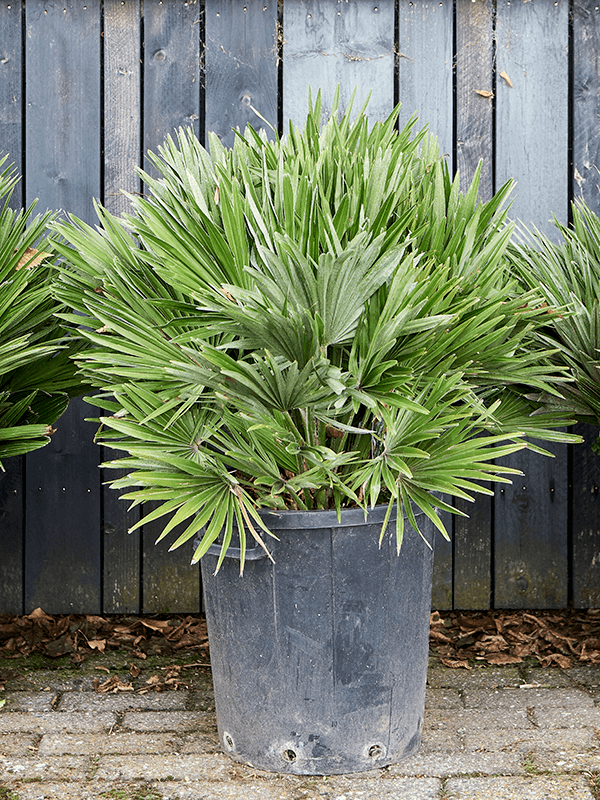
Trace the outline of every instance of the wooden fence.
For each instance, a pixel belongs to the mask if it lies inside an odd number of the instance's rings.
[[[202,138],[211,129],[231,144],[231,126],[263,125],[255,111],[283,130],[290,119],[302,123],[308,86],[323,88],[326,105],[339,82],[345,101],[356,86],[358,104],[371,92],[370,116],[382,119],[400,99],[403,120],[417,110],[422,124],[429,123],[453,167],[468,181],[483,158],[482,198],[513,176],[519,181],[511,214],[548,232],[552,213],[565,222],[570,198],[580,195],[599,210],[600,10],[596,0],[346,0],[92,0],[5,0],[0,7],[0,150],[7,151],[24,176],[14,203],[28,203],[37,196],[41,207],[61,208],[93,222],[92,198],[99,198],[115,213],[127,208],[119,190],[140,191],[133,168],[175,128],[191,124]],[[91,442],[95,426],[83,418],[94,410],[77,400],[61,420],[51,445],[24,459],[12,459],[0,481],[0,612],[29,612],[38,605],[52,613],[188,612],[200,609],[201,592],[198,568],[189,567],[190,549],[170,553],[154,545],[155,525],[128,537],[125,505],[100,483],[100,449]],[[439,540],[436,556],[434,605],[439,608],[560,608],[571,602],[577,607],[600,606],[600,461],[587,446],[555,448],[555,460],[529,455],[518,459],[527,476],[472,507],[469,523],[456,520],[452,545]]]

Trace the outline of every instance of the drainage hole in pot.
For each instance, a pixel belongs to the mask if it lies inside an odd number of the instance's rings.
[[[370,747],[368,752],[369,757],[375,760],[381,757],[385,754],[384,748],[380,744],[375,744]]]
[[[227,749],[230,750],[234,750],[235,744],[234,746],[234,741],[232,737],[229,733],[224,733],[223,737],[224,743]]]
[[[297,757],[297,755],[295,751],[291,749],[286,749],[283,753],[283,759],[288,762],[292,763],[296,761]]]

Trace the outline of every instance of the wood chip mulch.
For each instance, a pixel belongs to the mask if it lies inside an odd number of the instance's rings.
[[[198,651],[199,656],[208,660],[208,640],[205,618],[199,615],[176,616],[166,619],[148,617],[126,616],[109,617],[92,615],[51,616],[39,608],[27,616],[0,615],[0,658],[18,658],[37,653],[54,658],[67,655],[75,662],[81,662],[94,653],[104,653],[124,649],[129,655],[143,660],[150,655],[170,656],[179,651]]]
[[[438,655],[442,664],[448,667],[469,669],[478,664],[504,665],[508,664],[533,663],[543,667],[554,666],[565,669],[577,665],[600,664],[600,609],[581,611],[568,609],[559,611],[493,611],[480,613],[466,612],[435,612],[431,614],[430,644],[431,650]]]
[[[578,611],[568,609],[559,611],[434,612],[431,616],[430,649],[446,667],[470,669],[477,664],[505,665],[525,662],[567,668],[580,664],[600,664],[600,610]],[[95,654],[123,650],[130,656],[142,660],[151,655],[169,656],[181,651],[198,651],[198,663],[209,665],[208,640],[205,618],[201,615],[175,615],[167,619],[142,616],[50,615],[38,608],[27,616],[0,615],[0,658],[18,658],[37,653],[53,658],[68,655],[76,664]]]

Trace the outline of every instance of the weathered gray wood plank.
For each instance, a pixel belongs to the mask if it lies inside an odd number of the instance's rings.
[[[174,0],[167,2],[160,0],[144,0],[144,40],[143,69],[144,93],[143,110],[144,154],[149,150],[155,151],[168,135],[173,135],[179,127],[192,126],[195,132],[199,133],[201,83],[200,78],[200,5],[198,0]]]
[[[402,126],[416,112],[419,116],[417,129],[421,129],[428,123],[431,134],[437,137],[441,153],[449,155],[452,167],[453,132],[453,3],[449,0],[420,0],[416,3],[409,0],[399,0],[398,10],[399,16],[399,79],[398,96],[402,106],[400,121]]]
[[[141,23],[140,0],[128,0],[127,4],[118,0],[105,0],[104,5],[104,175],[103,197],[105,206],[114,214],[120,214],[130,210],[129,201],[122,195],[123,190],[132,193],[140,192],[140,181],[134,170],[140,165],[141,151],[141,66],[140,62],[141,46]]]
[[[180,126],[191,126],[199,134],[201,85],[200,76],[200,5],[197,0],[165,2],[158,0],[144,0],[144,88],[143,111],[144,151],[157,149],[169,134],[173,135]],[[199,567],[190,568],[191,553],[185,547],[167,554],[165,543],[157,547],[154,543],[160,530],[160,522],[144,527],[141,539],[142,577],[142,608],[145,613],[185,611],[197,611],[199,607]]]
[[[22,154],[22,59],[23,55],[22,38],[22,3],[4,3],[0,8],[0,156],[9,153],[8,163],[13,164],[20,174],[23,172]],[[18,184],[11,198],[11,207],[17,209],[22,206],[22,185]]]
[[[476,501],[472,503],[457,499],[454,506],[469,515],[468,519],[456,516],[454,522],[454,588],[453,607],[458,609],[473,610],[489,609],[491,601],[492,581],[491,569],[492,563],[492,500],[486,495],[475,495]]]
[[[0,473],[0,613],[23,614],[23,597],[24,523],[23,480],[24,457],[11,457],[3,462],[5,471]]]
[[[123,190],[133,193],[140,191],[140,181],[135,172],[141,158],[141,13],[139,0],[131,0],[124,4],[119,0],[104,0],[104,204],[111,213],[118,214],[129,211],[129,202],[122,194]],[[128,504],[119,499],[120,493],[103,485],[102,497],[103,582],[103,612],[108,613],[135,613],[141,610],[140,582],[141,560],[140,532],[128,535],[128,528],[139,519],[139,508],[128,514]],[[114,458],[114,452],[102,448],[102,460]],[[103,474],[104,481],[117,476],[111,469]]]
[[[555,230],[550,221],[553,213],[562,221],[567,220],[568,200],[568,25],[569,8],[567,0],[558,0],[554,3],[497,1],[496,168],[498,186],[511,177],[517,180],[515,201],[511,209],[511,217],[529,225],[533,222],[539,229],[550,234]]]
[[[309,86],[315,99],[318,89],[322,89],[322,105],[324,117],[329,113],[333,95],[339,83],[342,109],[346,107],[355,87],[357,91],[354,106],[358,111],[371,91],[371,99],[367,111],[369,118],[375,121],[385,119],[393,109],[394,86],[394,3],[390,0],[375,3],[353,0],[341,3],[336,0],[302,0],[284,4],[283,36],[283,130],[287,131],[290,119],[301,128],[306,117]]]
[[[525,450],[512,457],[512,464],[523,471],[524,477],[514,477],[512,485],[496,489],[495,506],[495,607],[500,608],[563,608],[567,605],[568,565],[568,484],[566,445],[547,443],[544,448],[558,455],[551,459]]]
[[[186,543],[173,552],[168,552],[169,545],[182,533],[186,526],[182,525],[175,528],[168,538],[155,544],[164,524],[159,520],[143,526],[142,547],[143,556],[142,591],[143,613],[198,613],[201,609],[201,590],[199,565],[190,565],[193,552],[192,542]],[[151,503],[146,510],[152,509]]]
[[[574,4],[573,33],[573,160],[571,180],[571,187],[572,196],[582,198],[596,213],[600,212],[600,129],[598,122],[600,114],[600,82],[598,78],[600,71],[600,9],[596,0],[577,0]]]
[[[100,196],[101,129],[100,85],[101,15],[99,5],[82,0],[71,0],[67,3],[28,2],[25,7],[26,39],[26,157],[25,190],[27,198],[40,197],[40,208],[63,208],[91,222],[94,218],[92,198]],[[25,595],[25,610],[40,606],[50,613],[87,612],[99,612],[101,600],[100,584],[101,574],[99,449],[93,442],[94,425],[82,421],[91,408],[76,400],[56,425],[57,431],[48,447],[26,456],[26,527],[25,536],[27,560]]]
[[[456,0],[456,93],[456,136],[457,168],[461,176],[461,187],[464,191],[471,182],[478,163],[482,161],[482,167],[479,196],[482,201],[489,200],[493,193],[493,61],[493,0]],[[488,97],[480,93],[491,93]]]
[[[39,208],[63,208],[91,222],[94,218],[92,198],[100,196],[100,46],[101,42],[100,11],[98,4],[77,0],[56,4],[29,0],[25,6],[26,18],[25,56],[27,67],[26,101],[27,109],[25,137],[26,200],[40,197]]]
[[[277,129],[277,0],[248,0],[244,4],[233,0],[208,0],[205,4],[205,130],[216,132],[225,146],[232,146],[234,138],[233,127],[243,130],[248,123],[256,130],[264,129],[272,138],[272,129],[255,113],[254,109],[266,119],[272,128]]]
[[[573,505],[572,510],[573,552],[572,556],[573,574],[573,604],[575,608],[600,607],[600,456],[591,450],[591,446],[598,437],[599,429],[594,426],[579,424],[574,427],[574,432],[584,437],[585,444],[573,446]]]
[[[25,550],[27,557],[25,579],[25,613],[41,606],[47,613],[99,613],[101,609],[100,479],[97,454],[98,447],[92,443],[96,424],[81,422],[82,418],[90,414],[90,408],[80,400],[74,400],[64,415],[58,420],[51,444],[27,457],[26,471]]]

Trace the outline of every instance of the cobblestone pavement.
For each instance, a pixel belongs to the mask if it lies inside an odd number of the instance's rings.
[[[101,798],[120,800],[431,800],[593,800],[600,796],[600,667],[577,667],[569,670],[498,668],[452,670],[434,664],[430,666],[423,743],[420,754],[391,767],[366,773],[331,777],[284,776],[263,772],[233,762],[220,752],[211,690],[205,680],[205,688],[148,694],[99,694],[93,690],[93,677],[58,680],[46,672],[14,690],[9,685],[0,697],[6,701],[0,713],[0,800],[97,800]]]

